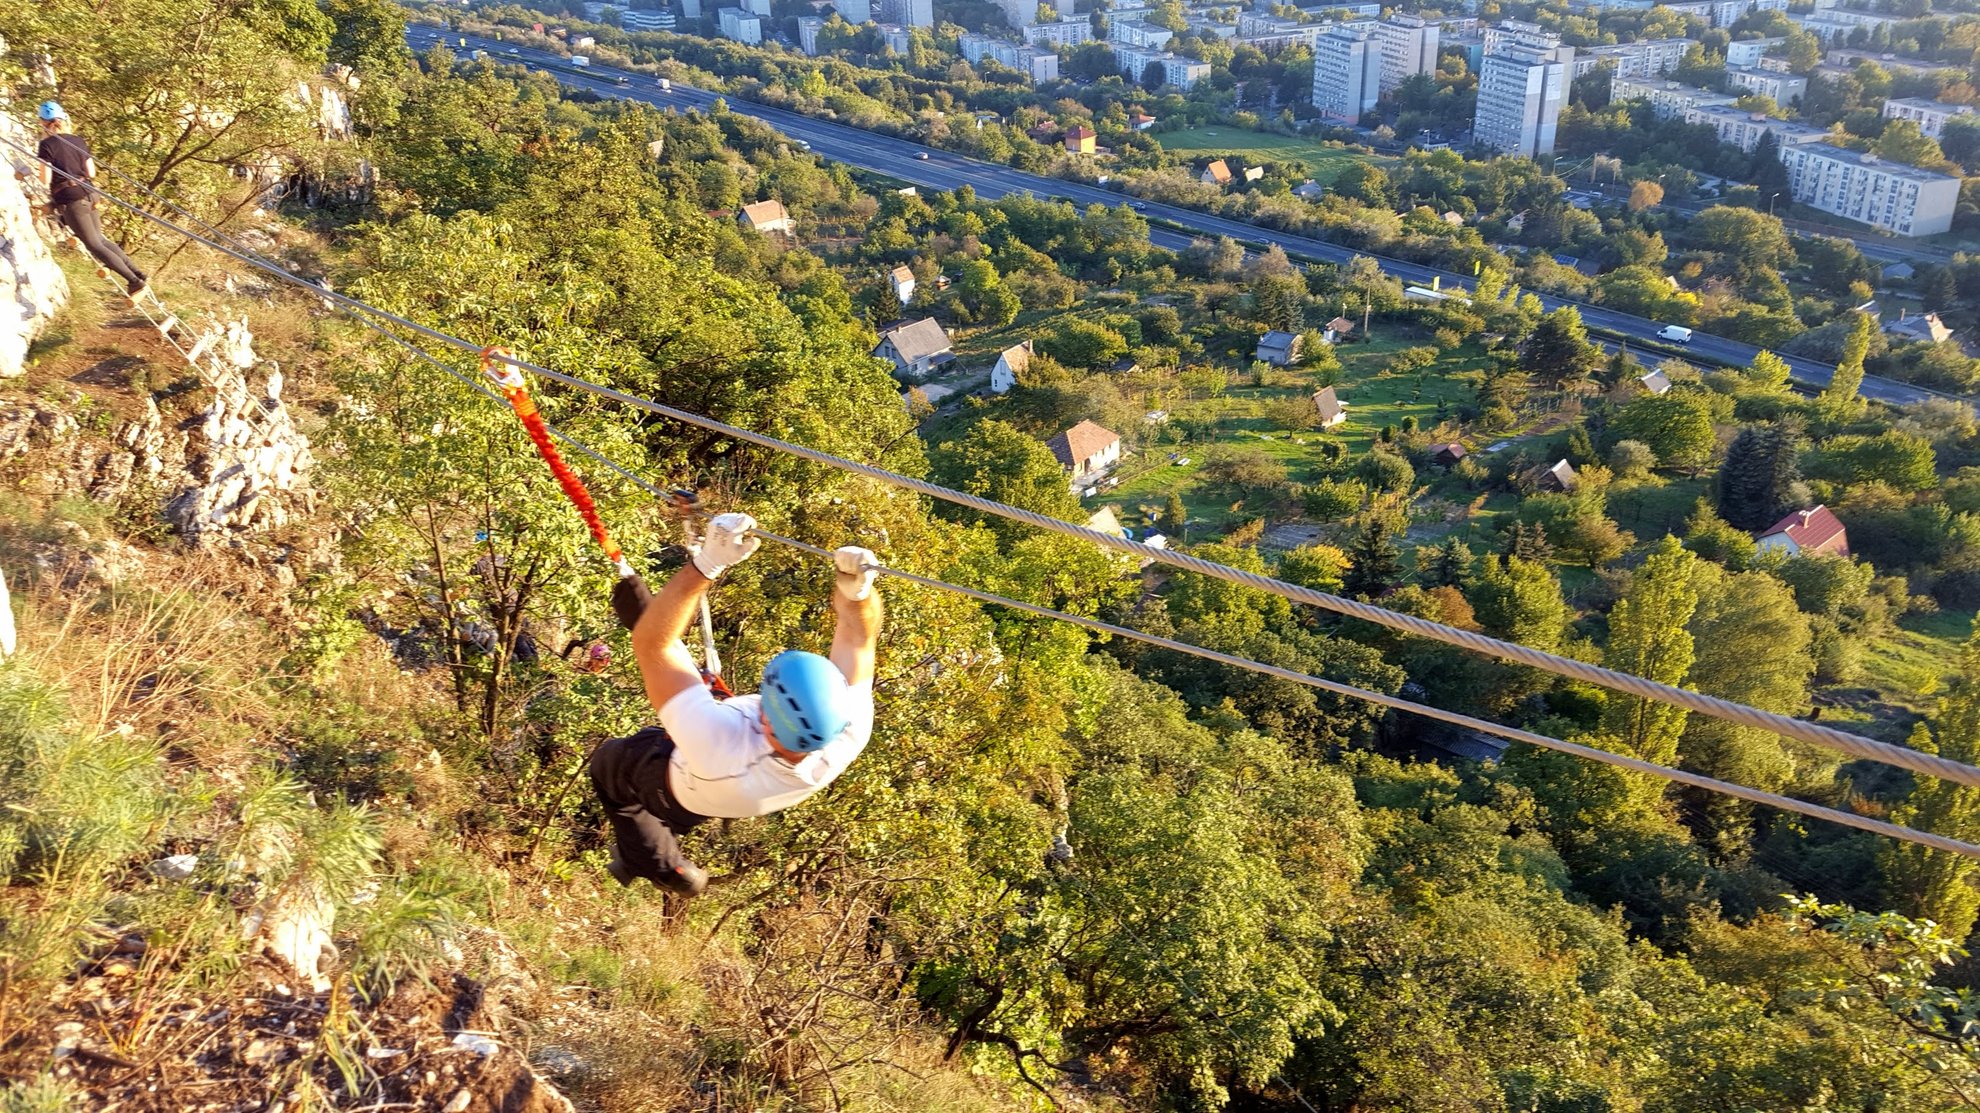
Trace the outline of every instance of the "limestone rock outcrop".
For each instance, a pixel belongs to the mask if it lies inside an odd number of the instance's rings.
[[[0,379],[15,378],[25,372],[27,351],[70,296],[66,278],[56,263],[50,247],[36,227],[34,213],[27,194],[16,174],[23,171],[33,175],[32,161],[8,148],[0,148],[7,155],[0,169]],[[12,143],[31,149],[35,141],[11,117],[0,113],[0,135]]]

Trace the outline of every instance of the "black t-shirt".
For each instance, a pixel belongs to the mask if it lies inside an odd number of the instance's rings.
[[[66,174],[86,182],[89,177],[88,168],[91,152],[86,141],[70,133],[43,137],[38,148],[39,157],[56,168],[51,184],[52,203],[59,206],[86,199],[90,196],[86,189]]]

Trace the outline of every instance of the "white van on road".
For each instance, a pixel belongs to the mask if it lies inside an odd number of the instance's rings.
[[[1693,330],[1687,327],[1674,325],[1664,325],[1657,333],[1658,338],[1682,344],[1688,344],[1692,338]]]

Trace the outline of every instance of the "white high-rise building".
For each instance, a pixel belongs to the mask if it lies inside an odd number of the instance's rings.
[[[1975,110],[1973,106],[1940,102],[1919,98],[1887,99],[1882,109],[1885,118],[1910,120],[1916,123],[1924,136],[1937,139],[1942,135],[1946,122],[1955,115],[1971,115]]]
[[[1174,38],[1175,32],[1167,28],[1137,20],[1112,22],[1109,26],[1109,41],[1136,47],[1163,49]]]
[[[719,28],[722,37],[749,44],[760,44],[762,40],[762,24],[761,17],[743,7],[722,7],[718,13]]]
[[[833,0],[833,7],[844,21],[856,26],[873,20],[873,14],[871,0]]]
[[[1396,14],[1378,24],[1374,34],[1380,53],[1380,94],[1386,95],[1392,92],[1405,80],[1418,74],[1435,74],[1439,55],[1440,26],[1413,15]]]
[[[814,15],[797,19],[800,50],[808,56],[818,55],[818,35],[825,22],[823,18]]]
[[[911,27],[933,28],[934,24],[932,5],[932,0],[881,0],[879,18],[881,22]]]
[[[1553,153],[1559,116],[1567,96],[1574,49],[1560,45],[1559,37],[1528,25],[1516,27],[1509,24],[1488,33],[1480,75],[1474,125],[1474,143],[1507,154],[1531,158]]]
[[[1076,47],[1094,39],[1090,22],[1082,18],[1034,25],[1027,30],[1027,40],[1037,47]]]
[[[1337,27],[1318,37],[1314,44],[1312,104],[1328,120],[1352,125],[1358,123],[1361,114],[1375,107],[1381,93],[1382,53],[1370,34]]]
[[[1038,21],[1037,16],[1039,0],[998,0],[1000,8],[1004,11],[1008,24],[1021,32]]]
[[[1812,143],[1783,148],[1782,161],[1787,168],[1793,200],[1898,236],[1923,236],[1948,232],[1958,200],[1962,179],[1822,143]]]

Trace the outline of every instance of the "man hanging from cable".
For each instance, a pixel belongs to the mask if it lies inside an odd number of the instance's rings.
[[[51,204],[64,224],[81,242],[83,246],[100,264],[124,278],[133,300],[144,290],[147,280],[118,245],[104,236],[87,183],[95,179],[96,166],[88,143],[69,131],[69,116],[60,104],[52,100],[41,103],[37,114],[45,133],[37,148],[41,181],[50,192]]]
[[[707,885],[707,873],[686,858],[676,840],[707,819],[758,817],[796,805],[833,782],[866,747],[874,723],[873,676],[883,609],[874,586],[876,557],[867,549],[846,546],[834,553],[836,628],[828,657],[786,649],[766,664],[760,693],[718,699],[704,679],[682,639],[713,581],[757,550],[754,519],[744,513],[716,515],[692,561],[652,594],[637,575],[625,575],[613,589],[614,612],[628,629],[647,694],[662,724],[600,745],[590,762],[591,780],[612,824],[617,850],[608,870],[624,885],[643,877],[663,889],[693,897]]]

